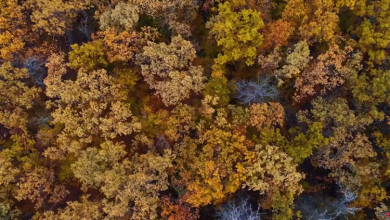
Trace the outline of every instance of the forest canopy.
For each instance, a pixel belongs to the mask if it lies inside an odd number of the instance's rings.
[[[386,219],[384,213],[390,209],[390,0],[0,0],[0,220],[277,220]]]

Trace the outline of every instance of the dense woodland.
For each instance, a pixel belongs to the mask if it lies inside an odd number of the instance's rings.
[[[0,220],[7,220],[215,220],[277,220],[386,219],[380,213],[390,209],[390,0],[0,0]]]

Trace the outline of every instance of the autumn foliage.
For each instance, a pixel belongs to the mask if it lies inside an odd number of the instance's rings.
[[[0,220],[120,220],[179,220],[214,219],[225,220],[384,219],[381,213],[389,210],[390,202],[390,0],[209,0],[198,1],[188,0],[0,0]]]

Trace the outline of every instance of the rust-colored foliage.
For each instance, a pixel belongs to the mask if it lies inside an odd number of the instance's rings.
[[[280,20],[275,21],[267,24],[264,29],[263,33],[264,39],[262,47],[266,49],[269,49],[278,48],[281,46],[287,46],[289,37],[293,34],[294,28],[293,24],[289,22]]]
[[[180,199],[176,200],[168,196],[164,196],[162,199],[162,209],[163,209],[161,213],[162,217],[167,220],[194,220],[198,219],[199,215],[198,213],[198,209],[192,207],[185,203]]]

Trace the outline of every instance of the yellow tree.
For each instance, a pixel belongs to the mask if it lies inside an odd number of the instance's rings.
[[[301,74],[308,64],[312,58],[310,55],[310,52],[309,47],[306,41],[301,41],[294,45],[294,47],[293,51],[290,50],[286,58],[285,63],[282,68],[274,72],[279,81],[278,84],[279,86],[285,83],[288,79],[295,78]]]
[[[242,60],[248,65],[253,65],[257,54],[257,49],[262,45],[263,37],[260,30],[264,25],[259,12],[249,9],[245,9],[235,12],[232,8],[233,6],[227,1],[218,5],[218,15],[214,16],[205,26],[210,29],[210,35],[214,37],[217,42],[217,45],[222,47],[223,54],[219,54],[215,61],[217,69],[221,69],[227,62]]]
[[[0,151],[0,165],[1,163],[0,170],[0,218],[3,219],[16,220],[20,218],[21,211],[16,207],[14,206],[15,204],[12,194],[12,192],[16,187],[17,179],[21,171],[13,163],[12,158],[8,154],[7,150]]]
[[[348,7],[352,9],[356,1],[352,0],[324,0],[326,1],[318,0],[309,1],[299,0],[288,0],[286,7],[283,13],[282,20],[293,23],[296,29],[298,40],[307,40],[309,43],[326,41],[327,42],[335,42],[339,33],[339,19],[338,15],[341,7]]]
[[[123,157],[126,155],[125,146],[120,143],[106,142],[101,145],[101,149],[93,148],[89,148],[82,152],[76,162],[72,165],[72,169],[75,175],[83,184],[83,189],[94,188],[98,189],[103,193],[105,197],[102,202],[103,206],[103,211],[107,214],[109,218],[119,218],[124,219],[128,218],[135,219],[157,219],[157,209],[159,206],[159,192],[168,189],[168,176],[167,169],[171,167],[173,156],[170,151],[166,151],[163,156],[157,154],[150,151],[146,154],[132,156],[131,160]]]
[[[69,53],[69,62],[68,66],[72,68],[77,69],[83,68],[88,71],[99,69],[104,69],[108,64],[104,51],[104,47],[103,42],[99,41],[94,41],[85,43],[80,46],[76,44],[71,45],[72,50]]]
[[[147,41],[153,41],[157,38],[158,34],[156,29],[149,27],[142,27],[141,32],[129,31],[125,31],[119,32],[112,28],[108,28],[104,31],[97,32],[97,34],[92,36],[95,41],[99,41],[103,43],[103,49],[107,57],[110,62],[124,62],[135,61],[136,54],[141,53],[143,46],[146,46]]]
[[[247,158],[254,154],[250,150],[251,142],[245,138],[245,135],[238,128],[238,124],[230,124],[227,120],[227,112],[223,109],[218,109],[216,118],[207,119],[197,125],[198,139],[193,139],[186,135],[183,141],[175,146],[176,153],[177,157],[176,162],[180,177],[181,178],[174,181],[178,188],[187,188],[183,197],[185,201],[197,207],[209,204],[218,204],[224,201],[227,197],[241,187],[241,185],[245,180]]]
[[[7,62],[0,66],[0,123],[4,125],[7,128],[16,131],[16,129],[21,129],[27,132],[26,126],[28,122],[28,117],[27,110],[32,108],[35,100],[36,102],[39,97],[40,89],[36,87],[32,87],[28,86],[29,75],[27,69],[21,69],[12,67],[11,62]]]
[[[129,3],[121,2],[119,2],[114,8],[110,8],[108,9],[100,15],[100,28],[101,30],[105,30],[109,28],[112,28],[119,32],[124,31],[131,31],[138,21],[139,17],[139,9],[137,5]]]
[[[363,52],[368,53],[370,63],[381,64],[386,58],[387,53],[386,50],[390,42],[390,24],[388,18],[390,15],[389,9],[390,3],[388,0],[384,0],[371,2],[361,1],[363,0],[357,0],[355,10],[354,8],[354,13],[361,18],[360,20],[362,21],[356,28],[353,32],[359,37],[357,44],[357,46],[361,48]]]
[[[256,145],[255,157],[251,158],[251,161],[246,168],[246,179],[242,187],[247,187],[251,190],[257,191],[261,194],[265,194],[268,201],[263,201],[264,208],[267,208],[267,203],[271,203],[274,214],[273,219],[291,219],[293,215],[293,206],[294,196],[298,195],[303,191],[302,187],[299,183],[305,176],[297,171],[297,164],[293,162],[293,158],[284,152],[280,151],[278,147],[268,145],[266,146]]]
[[[294,50],[289,52],[287,56],[285,65],[281,68],[275,71],[274,73],[279,80],[279,86],[292,79],[296,79],[294,86],[296,90],[294,95],[294,99],[296,102],[300,102],[306,98],[314,95],[320,93],[323,95],[334,89],[338,86],[343,85],[346,80],[352,72],[356,72],[361,68],[355,63],[359,62],[359,56],[355,56],[352,52],[352,47],[348,46],[342,49],[336,44],[329,44],[329,48],[326,52],[315,57],[311,57],[308,43],[305,41],[301,41],[295,45]]]
[[[385,113],[378,108],[379,106],[390,102],[390,97],[388,96],[388,92],[390,75],[390,71],[387,71],[379,69],[371,69],[370,71],[365,73],[359,74],[357,72],[353,72],[349,78],[349,82],[351,86],[351,90],[355,100],[356,100],[361,111],[366,112],[374,118],[374,119],[383,120],[385,119]]]
[[[44,81],[46,87],[46,96],[56,99],[47,102],[47,108],[53,108],[52,116],[54,124],[64,124],[64,128],[58,137],[57,142],[60,152],[56,153],[67,152],[76,154],[88,144],[101,139],[112,139],[120,135],[127,135],[140,129],[140,124],[135,117],[132,116],[129,105],[124,103],[126,96],[120,86],[112,76],[109,76],[105,70],[100,70],[89,72],[82,68],[78,72],[76,81],[68,80],[63,80],[62,77],[66,72],[66,65],[62,56],[56,54],[52,56],[47,64],[48,70],[48,75]],[[47,153],[55,153],[56,149],[50,148]]]
[[[23,20],[22,7],[19,5],[17,0],[1,0],[0,3],[0,58],[6,60],[12,60],[13,56],[24,48],[25,42],[24,44],[24,39],[26,32],[26,22]]]
[[[184,99],[189,97],[191,91],[198,93],[204,88],[203,68],[200,66],[193,66],[192,62],[196,56],[196,52],[191,42],[184,40],[180,35],[172,38],[171,44],[167,45],[164,43],[157,44],[152,42],[148,42],[148,46],[145,45],[143,53],[139,55],[138,60],[141,65],[142,71],[145,81],[149,84],[150,88],[155,89],[157,94],[161,96],[162,100],[166,106],[175,105]]]
[[[85,196],[82,196],[80,200],[81,201],[68,202],[66,207],[62,209],[60,209],[56,212],[50,211],[44,212],[42,216],[38,219],[41,220],[72,220],[78,218],[84,219],[95,220],[102,219],[103,217],[103,213],[100,201],[89,201],[88,199],[89,195]]]
[[[38,209],[42,207],[46,210],[49,208],[48,204],[57,204],[62,202],[65,198],[69,191],[66,190],[65,186],[57,183],[54,172],[53,170],[42,167],[38,167],[22,176],[18,185],[18,189],[16,190],[16,194],[15,199],[21,200],[28,199],[35,203],[35,208]]]

